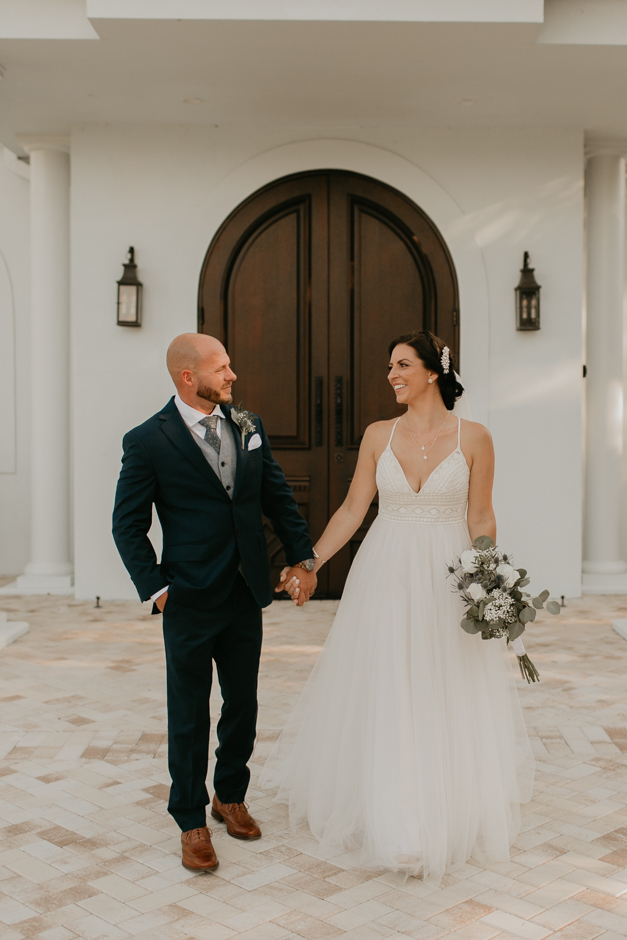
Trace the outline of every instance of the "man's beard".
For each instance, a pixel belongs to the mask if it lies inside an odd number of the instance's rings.
[[[230,403],[232,400],[232,396],[230,388],[224,388],[220,390],[216,390],[208,386],[199,386],[196,391],[197,396],[203,399],[216,404],[225,403]]]

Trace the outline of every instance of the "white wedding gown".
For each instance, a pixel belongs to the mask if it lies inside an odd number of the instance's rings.
[[[380,510],[353,562],[332,629],[299,701],[264,768],[260,783],[263,789],[278,789],[277,800],[288,803],[293,827],[306,823],[326,854],[352,851],[355,865],[419,874],[430,884],[438,884],[443,874],[470,859],[505,861],[520,824],[519,804],[531,799],[534,765],[505,640],[485,641],[460,629],[463,606],[447,573],[447,566],[471,544],[466,519],[470,469],[459,446],[435,468],[419,493],[413,492],[391,447],[394,430],[376,470]]]

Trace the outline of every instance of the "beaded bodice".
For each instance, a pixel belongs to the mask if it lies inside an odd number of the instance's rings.
[[[398,522],[435,524],[464,522],[466,516],[470,471],[460,446],[460,437],[458,428],[458,447],[434,469],[418,493],[414,492],[410,486],[403,470],[391,447],[395,424],[388,445],[379,459],[376,471],[376,477],[379,496],[379,514],[382,518]]]

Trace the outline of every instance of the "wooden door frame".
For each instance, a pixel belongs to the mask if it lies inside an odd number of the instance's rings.
[[[359,189],[359,182],[381,192],[381,198],[372,202],[371,209],[376,216],[382,214],[395,217],[397,228],[404,230],[404,240],[411,253],[426,259],[425,271],[437,257],[439,272],[448,270],[449,274],[437,275],[447,298],[442,311],[448,322],[446,339],[458,360],[459,352],[459,289],[456,268],[444,237],[429,215],[401,190],[376,177],[346,169],[319,168],[280,176],[247,195],[224,219],[214,234],[204,258],[200,273],[198,292],[198,331],[203,332],[207,327],[207,318],[222,341],[228,343],[228,287],[240,250],[253,233],[263,227],[266,213],[269,219],[291,208],[290,196],[282,193],[279,201],[273,198],[274,191],[285,188],[302,180],[326,179],[327,201],[327,223],[330,227],[330,214],[332,181],[345,180],[347,193],[351,190],[350,181]],[[329,344],[326,353],[326,379],[322,406],[328,443],[327,486],[330,505],[334,504],[331,492],[331,461],[338,458],[332,441],[333,429],[337,416],[332,416],[333,376],[337,370],[333,366],[333,352]],[[309,421],[316,407],[312,365],[309,361]],[[327,240],[327,291],[330,291],[330,256],[332,236],[329,226]],[[433,299],[431,315],[436,317],[437,297],[434,280],[428,288]],[[326,309],[327,333],[330,327],[330,294]],[[204,315],[206,300],[214,312],[210,319]],[[235,231],[224,239],[225,232],[237,218]],[[275,449],[283,451],[291,448],[274,441]],[[425,328],[437,328],[436,323],[427,321]],[[310,433],[309,450],[314,445]],[[359,196],[364,205],[368,197]],[[309,302],[308,320],[311,315],[311,302]],[[211,277],[209,283],[207,276],[211,267]],[[354,450],[354,446],[347,441],[347,446]],[[312,296],[316,287],[312,282]],[[296,481],[290,478],[293,488]]]
[[[206,270],[212,258],[214,250],[222,234],[235,216],[251,203],[278,186],[290,181],[318,175],[338,174],[348,177],[356,177],[369,182],[374,182],[388,190],[422,216],[426,224],[431,228],[448,260],[456,293],[455,304],[456,308],[454,357],[459,370],[460,367],[460,334],[459,283],[456,266],[446,240],[439,228],[428,214],[404,192],[383,180],[367,174],[346,169],[337,169],[326,167],[290,173],[276,178],[252,192],[232,209],[214,233],[204,257],[199,277],[197,300],[197,332],[202,332],[204,324],[203,284]],[[229,263],[224,265],[224,278],[228,276]],[[224,323],[224,310],[220,310],[220,322]],[[224,282],[220,289],[220,296],[224,297]],[[242,239],[246,237],[244,232]]]

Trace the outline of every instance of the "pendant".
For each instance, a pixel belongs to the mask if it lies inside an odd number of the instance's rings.
[[[424,455],[424,458],[422,459],[427,460],[427,455]]]
[[[421,450],[424,451],[425,449],[425,447],[423,446],[421,446]]]

